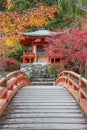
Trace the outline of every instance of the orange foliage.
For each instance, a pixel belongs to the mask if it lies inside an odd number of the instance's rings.
[[[29,26],[33,27],[31,26],[35,26],[39,27],[43,25],[46,26],[48,24],[48,20],[51,19],[53,19],[55,17],[55,13],[59,14],[60,12],[58,6],[56,6],[56,5],[51,7],[51,6],[44,5],[40,3],[40,6],[32,9],[30,12],[30,9],[27,13],[27,22],[29,25]]]
[[[23,16],[18,15],[20,14],[14,13],[10,13],[6,14],[0,14],[0,33],[3,34],[3,38],[1,34],[0,40],[1,38],[0,43],[0,49],[3,48],[4,45],[9,51],[6,52],[12,52],[15,48],[17,45],[17,44],[20,40],[21,39],[23,38],[21,34],[21,33],[25,31],[24,26],[25,28],[25,23],[22,17]]]
[[[7,0],[7,7],[8,9],[12,8],[13,4],[12,0]]]
[[[26,13],[22,13],[21,15],[15,12],[13,12],[5,14],[0,14],[0,33],[3,33],[4,34],[4,38],[1,38],[0,45],[1,49],[3,46],[3,45],[7,47],[8,52],[10,52],[14,50],[17,45],[17,43],[24,37],[20,34],[22,34],[27,31],[27,29],[30,25],[30,27],[34,26],[39,27],[43,25],[45,26],[47,25],[49,20],[54,18],[55,17],[55,13],[59,14],[60,12],[59,13],[59,8],[56,6],[52,6],[52,7],[41,4],[39,4],[41,5],[37,7],[32,9],[33,10],[26,11]],[[11,0],[8,0],[8,4],[11,3]]]

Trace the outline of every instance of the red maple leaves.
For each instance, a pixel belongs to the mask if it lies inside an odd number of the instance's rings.
[[[49,57],[50,55],[50,58],[59,58],[61,59],[62,57],[62,60],[59,60],[61,61],[54,64],[62,64],[62,67],[65,69],[73,70],[81,74],[84,73],[85,69],[87,65],[86,66],[87,56],[87,31],[85,30],[78,29],[74,29],[65,33],[63,33],[60,35],[53,37],[47,39],[49,43],[49,46],[47,50],[46,50]]]

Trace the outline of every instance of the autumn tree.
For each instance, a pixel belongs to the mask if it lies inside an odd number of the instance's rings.
[[[46,26],[47,25],[49,20],[53,19],[55,17],[55,13],[58,13],[59,15],[59,8],[56,6],[52,6],[52,7],[45,5],[44,5],[40,3],[40,5],[34,8],[30,8],[29,10],[21,12],[22,13],[10,12],[4,13],[0,13],[0,30],[1,36],[0,45],[2,46],[1,49],[1,51],[3,47],[3,52],[9,53],[14,51],[15,48],[23,37],[22,37],[24,32],[29,31],[29,28],[32,27],[41,27],[42,25]],[[7,5],[8,9],[12,7],[14,3],[11,3],[14,1],[10,0],[7,0],[8,4]],[[3,37],[2,35],[3,33]]]
[[[56,58],[60,57],[60,60],[62,56],[62,60],[58,63],[56,63],[54,64],[61,65],[63,69],[66,69],[75,71],[82,75],[83,73],[84,75],[84,72],[87,66],[86,64],[87,58],[87,31],[85,30],[77,29],[73,29],[73,30],[65,32],[66,33],[61,33],[60,35],[50,38],[48,38],[49,44],[49,48],[46,50],[48,55],[52,58],[54,57]]]
[[[7,4],[8,2],[7,7],[7,8],[12,11],[17,11],[17,12],[28,9],[31,7],[32,8],[37,7],[35,6],[39,4],[39,2],[41,2],[50,6],[57,5],[57,0],[7,0]]]
[[[42,25],[47,26],[49,21],[50,20],[54,19],[55,15],[55,14],[59,14],[60,12],[58,6],[54,5],[56,6],[48,6],[41,3],[39,3],[37,7],[29,9],[26,11],[25,12],[26,24],[28,24],[28,26],[33,27],[41,27]]]
[[[18,42],[23,38],[21,34],[24,32],[25,32],[26,28],[25,30],[26,24],[23,17],[17,13],[13,12],[14,13],[6,13],[8,14],[4,13],[6,14],[2,13],[0,15],[0,35],[1,33],[0,38],[0,45],[1,49],[0,47],[1,52],[2,52],[2,48],[6,50],[4,50],[3,49],[4,53],[6,51],[8,54],[8,52],[12,52],[15,48],[16,47]]]

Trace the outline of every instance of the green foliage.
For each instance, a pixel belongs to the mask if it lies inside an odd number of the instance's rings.
[[[0,0],[0,11],[5,11],[6,9],[7,1],[5,0]]]
[[[73,14],[74,15],[76,11],[76,0],[61,0],[61,2],[60,0],[58,4],[60,5],[62,13],[65,14],[67,13],[72,15]]]
[[[85,75],[84,73],[84,78],[86,78],[87,80],[87,72]]]
[[[31,8],[36,6],[36,4],[37,6],[39,2],[40,2],[50,5],[50,6],[56,4],[56,0],[43,0],[45,1],[41,0],[14,0],[12,1],[13,3],[13,7],[9,10],[12,11],[22,11],[27,9],[31,7]]]
[[[48,29],[49,29],[53,30],[57,28],[65,29],[70,28],[81,27],[82,22],[84,21],[84,16],[85,18],[86,12],[85,11],[79,8],[78,7],[76,1],[77,0],[60,0],[59,2],[58,0],[58,5],[60,9],[60,14],[58,15],[56,15],[55,19],[54,19],[50,21],[49,20]]]
[[[15,71],[20,69],[20,66],[16,65],[18,66],[12,65],[7,65],[5,68],[6,73],[7,72],[10,72]]]
[[[9,10],[12,11],[21,11],[27,9],[31,6],[34,6],[34,0],[13,0],[13,7]]]
[[[10,54],[9,57],[12,58],[16,59],[17,61],[22,62],[22,57],[24,50],[25,52],[25,47],[22,46],[18,44],[18,45],[15,51]]]
[[[52,5],[57,4],[57,0],[44,0],[44,4],[45,3],[51,6]]]
[[[33,73],[30,73],[28,77],[29,77],[30,81],[33,77]]]
[[[58,16],[51,21],[49,21],[48,28],[48,29],[53,30],[59,28],[63,29],[66,28],[71,27],[71,25],[74,20],[75,19],[71,16],[64,15],[66,16],[64,18],[62,14],[58,15],[60,16],[56,15]]]
[[[58,68],[59,70],[60,66],[49,66],[48,69],[48,73],[53,76],[56,77],[57,77],[58,73]]]

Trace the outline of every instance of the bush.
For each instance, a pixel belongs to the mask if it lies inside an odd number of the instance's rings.
[[[18,70],[20,69],[20,62],[19,62],[12,58],[4,58],[3,61],[5,71],[10,71],[8,72]]]
[[[84,76],[84,77],[87,81],[87,72]]]
[[[30,81],[33,77],[33,73],[30,73],[28,77],[29,77],[29,79]]]
[[[22,57],[24,50],[25,52],[25,47],[22,46],[18,44],[18,46],[15,50],[15,51],[9,54],[8,57],[11,58],[12,58],[20,62],[22,62]]]
[[[58,74],[58,68],[59,70],[60,66],[49,66],[48,69],[48,73],[56,78]]]

